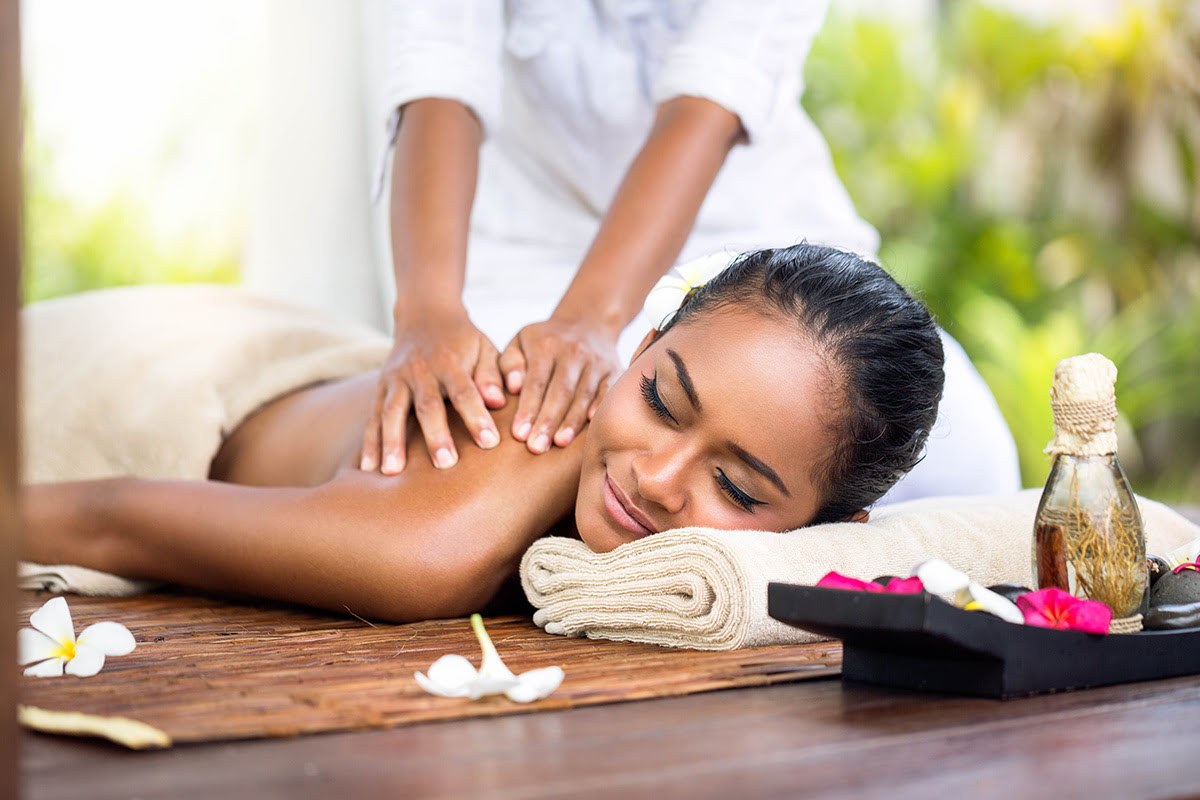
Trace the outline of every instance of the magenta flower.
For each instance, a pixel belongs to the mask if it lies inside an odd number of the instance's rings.
[[[1051,587],[1020,595],[1015,602],[1024,615],[1025,623],[1030,626],[1104,634],[1108,632],[1113,612],[1104,602],[1080,599],[1056,587]]]
[[[831,570],[817,582],[816,586],[821,587],[848,590],[857,590],[878,593],[916,594],[922,593],[924,587],[920,579],[916,577],[901,579],[892,577],[885,586],[873,581],[865,581],[842,575]]]

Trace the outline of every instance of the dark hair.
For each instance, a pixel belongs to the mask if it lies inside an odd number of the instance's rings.
[[[823,352],[829,370],[841,393],[841,414],[834,428],[836,447],[815,478],[824,498],[811,524],[840,520],[874,503],[922,459],[924,443],[935,420],[944,382],[942,343],[935,322],[926,308],[878,265],[851,253],[823,246],[804,243],[790,247],[745,253],[688,299],[664,330],[715,309],[736,304],[797,320],[803,334]]]

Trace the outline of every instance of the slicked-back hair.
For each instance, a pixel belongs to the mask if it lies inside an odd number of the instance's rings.
[[[822,494],[822,502],[811,524],[842,520],[862,509],[867,509],[923,458],[925,442],[935,421],[944,383],[943,348],[936,324],[926,307],[876,264],[851,253],[824,246],[804,243],[790,247],[749,252],[737,258],[729,267],[690,296],[666,328],[700,321],[709,312],[734,305],[795,322],[800,340],[813,344],[821,355],[837,393],[836,419],[827,421],[833,428],[835,446],[813,477]]]

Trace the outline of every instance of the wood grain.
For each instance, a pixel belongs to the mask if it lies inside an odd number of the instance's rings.
[[[280,736],[403,725],[423,721],[541,711],[791,681],[838,674],[841,646],[835,643],[769,647],[727,652],[700,652],[629,643],[601,642],[547,635],[523,617],[496,617],[487,622],[488,631],[509,668],[516,672],[557,664],[567,673],[564,683],[552,696],[533,704],[518,704],[499,697],[474,702],[432,696],[420,689],[412,675],[443,655],[458,652],[478,664],[480,651],[465,619],[434,621],[405,625],[377,625],[274,604],[239,605],[222,600],[183,594],[154,594],[131,598],[70,598],[76,630],[94,622],[114,619],[129,627],[139,644],[131,655],[110,659],[101,674],[85,680],[21,678],[21,703],[52,711],[72,711],[134,719],[162,730],[176,743]],[[50,596],[26,591],[19,601],[23,620]]]

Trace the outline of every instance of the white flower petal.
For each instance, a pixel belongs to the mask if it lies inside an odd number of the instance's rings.
[[[420,672],[414,673],[414,677],[423,689],[435,695],[450,697],[463,697],[469,694],[471,686],[477,678],[477,672],[474,667],[465,657],[455,654],[450,654],[441,657],[431,665],[428,671],[428,677]]]
[[[1194,563],[1200,555],[1200,537],[1188,543],[1170,551],[1163,557],[1172,567],[1176,567],[1184,563]]]
[[[77,641],[78,645],[84,645],[96,649],[105,655],[112,656],[126,655],[134,650],[136,643],[133,636],[125,626],[119,623],[106,621],[90,625],[81,632]]]
[[[76,645],[75,656],[65,664],[65,673],[81,677],[89,677],[95,675],[103,668],[105,661],[105,654],[101,650],[80,643]]]
[[[1008,622],[1018,624],[1024,624],[1024,615],[1015,603],[972,580],[967,587],[967,591],[972,599],[976,602],[986,611]]]
[[[448,687],[444,687],[431,681],[426,675],[418,671],[414,673],[414,677],[420,687],[427,692],[438,696],[449,697],[463,697],[467,695],[466,687],[453,689]]]
[[[60,677],[63,673],[63,663],[65,659],[61,657],[56,657],[33,665],[25,669],[24,675],[32,677]]]
[[[18,663],[24,665],[52,658],[58,657],[62,649],[61,645],[57,642],[39,631],[29,628],[24,628],[18,631]]]
[[[61,596],[57,596],[47,601],[43,606],[33,613],[30,618],[31,626],[61,644],[74,643],[75,638],[71,616],[66,600]]]
[[[644,305],[644,314],[657,331],[663,329],[681,306],[690,288],[684,281],[669,275],[659,280],[647,296]]]
[[[939,559],[929,559],[916,564],[911,573],[920,579],[924,588],[931,593],[938,595],[950,595],[968,587],[971,581],[967,575],[955,569],[945,562]]]
[[[703,285],[726,269],[739,255],[720,251],[693,260],[677,266],[676,270],[687,284],[693,289]]]
[[[516,685],[508,689],[505,693],[508,698],[515,702],[526,703],[541,699],[552,693],[561,684],[564,677],[564,671],[559,666],[553,666],[524,672],[516,678]]]

